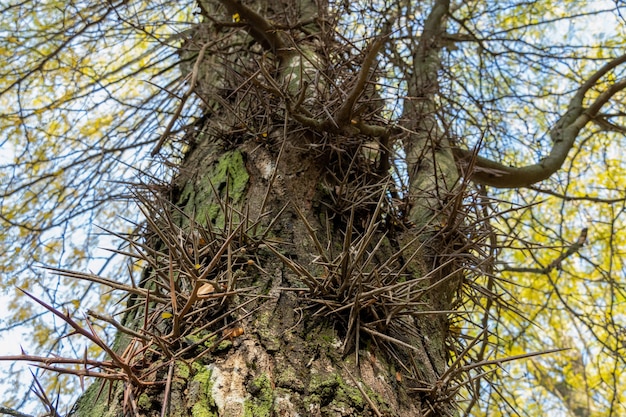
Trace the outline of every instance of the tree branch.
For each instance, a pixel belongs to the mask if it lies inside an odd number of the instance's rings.
[[[387,36],[382,36],[370,43],[368,52],[366,54],[354,87],[346,99],[344,103],[337,112],[336,117],[337,124],[341,126],[350,123],[350,118],[357,100],[365,90],[367,82],[371,75],[371,68],[376,62],[376,58],[381,47],[382,47]]]
[[[560,268],[561,264],[565,259],[578,252],[582,248],[585,243],[587,236],[588,228],[583,228],[577,240],[563,253],[555,259],[547,266],[543,268],[510,267],[503,268],[503,270],[511,272],[532,273],[544,274],[548,274],[555,269]]]
[[[402,126],[409,133],[402,139],[405,150],[405,157],[409,180],[410,209],[408,219],[419,227],[424,226],[435,214],[440,212],[442,197],[449,194],[458,182],[459,177],[458,169],[449,145],[449,135],[446,129],[442,128],[437,117],[438,105],[437,97],[440,93],[438,75],[441,68],[440,55],[443,43],[440,39],[445,35],[446,18],[449,14],[450,0],[437,0],[426,18],[422,32],[417,43],[413,45],[412,58],[412,73],[407,81],[408,96],[404,103]]]
[[[538,163],[521,167],[510,167],[484,157],[476,156],[472,150],[456,148],[452,149],[456,159],[466,171],[464,175],[471,175],[471,179],[475,182],[499,188],[512,188],[527,187],[548,178],[561,168],[580,131],[592,120],[597,117],[601,108],[616,94],[626,88],[626,79],[616,82],[594,100],[587,108],[582,105],[586,94],[604,75],[619,65],[626,62],[626,54],[609,62],[593,74],[577,91],[570,103],[566,112],[555,124],[549,134],[553,142],[553,146],[549,155]],[[467,168],[471,163],[475,163],[475,169],[470,172]]]
[[[176,121],[179,117],[183,109],[186,102],[195,90],[199,72],[199,68],[204,56],[206,50],[209,45],[208,43],[201,48],[193,68],[188,89],[181,98],[179,105],[176,110],[165,130],[161,136],[151,153],[152,158],[157,155],[168,137]]]
[[[219,0],[232,15],[238,14],[243,22],[249,26],[249,33],[255,40],[265,48],[275,53],[285,49],[285,46],[275,27],[268,22],[265,18],[237,0]]]
[[[575,196],[559,193],[553,190],[545,188],[534,186],[530,186],[529,189],[545,194],[553,196],[565,201],[587,201],[591,202],[609,204],[613,204],[626,201],[626,197],[613,198],[609,198],[593,197],[586,194],[581,196]]]
[[[7,407],[1,406],[0,407],[0,414],[6,415],[10,415],[16,417],[34,417],[34,416],[27,414],[22,413],[18,411]]]

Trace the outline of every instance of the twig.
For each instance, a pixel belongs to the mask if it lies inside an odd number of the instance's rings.
[[[152,340],[148,337],[129,328],[124,326],[115,320],[111,317],[106,315],[100,314],[92,310],[87,310],[87,314],[90,316],[108,323],[114,326],[117,330],[121,332],[129,335],[146,341]]]
[[[130,366],[111,349],[96,333],[87,316],[85,322],[89,328],[89,331],[84,328],[78,323],[71,318],[68,314],[64,314],[50,305],[39,299],[25,290],[18,288],[22,292],[39,304],[71,326],[77,334],[84,336],[106,352],[111,358],[115,365],[123,370],[127,377],[129,379],[138,385],[145,385],[145,382],[139,380]],[[78,376],[78,371],[76,373]]]
[[[370,70],[375,61],[379,51],[383,44],[386,37],[381,37],[377,39],[370,45],[369,50],[365,57],[355,85],[343,104],[336,113],[336,121],[340,126],[345,125],[350,123],[350,118],[356,102],[364,90],[369,77],[370,77]]]
[[[577,240],[563,253],[558,257],[552,261],[549,265],[544,268],[536,268],[514,267],[509,267],[507,266],[503,268],[504,271],[515,272],[528,273],[549,274],[552,270],[560,268],[561,264],[565,259],[578,252],[583,246],[587,238],[588,228],[583,228]]]
[[[162,146],[169,135],[176,121],[179,117],[186,102],[193,92],[194,92],[198,77],[200,63],[202,62],[206,50],[211,43],[206,43],[200,50],[192,71],[192,75],[189,87],[182,97],[180,103],[165,130],[158,141],[154,149],[152,150],[151,155],[153,157],[159,152]]]
[[[164,399],[162,404],[161,417],[165,417],[168,415],[167,411],[169,407],[169,401],[171,393],[171,384],[172,382],[175,363],[174,361],[171,361],[169,365],[168,375],[164,392]]]
[[[367,394],[355,378],[348,370],[345,366],[341,365],[343,369],[354,383],[358,389],[361,393],[363,397],[369,405],[374,413],[379,417],[383,416],[374,403]]]
[[[119,282],[92,274],[77,272],[46,266],[44,269],[52,271],[59,275],[74,278],[81,279],[92,282],[105,285],[114,289],[125,291],[130,294],[134,294],[139,296],[146,297],[148,293],[148,290],[119,283]],[[165,304],[169,301],[163,298],[152,296],[152,301],[153,301]]]
[[[22,413],[16,410],[7,407],[1,406],[0,407],[0,414],[9,415],[16,417],[34,417],[34,416],[27,414]]]

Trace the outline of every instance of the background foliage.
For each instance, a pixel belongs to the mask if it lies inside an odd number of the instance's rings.
[[[185,74],[181,74],[177,49],[196,20],[193,4],[170,1],[111,1],[98,4],[82,1],[11,1],[1,5],[0,54],[3,65],[0,69],[0,226],[2,290],[10,305],[2,320],[2,330],[20,329],[27,351],[83,353],[72,339],[57,340],[65,328],[22,296],[15,287],[27,288],[48,303],[74,310],[114,308],[114,297],[103,289],[86,287],[74,280],[58,278],[38,266],[70,267],[77,270],[100,269],[113,278],[128,279],[123,262],[113,260],[100,246],[114,247],[116,243],[97,226],[123,233],[133,232],[138,220],[134,205],[128,201],[128,184],[143,181],[167,183],[184,148],[184,126],[198,114],[194,100],[187,103],[159,157],[149,155],[168,125],[186,89]],[[490,236],[493,276],[484,276],[484,284],[495,296],[479,300],[490,314],[469,313],[458,325],[459,338],[479,335],[478,324],[487,327],[491,346],[475,353],[478,361],[561,347],[572,348],[560,353],[512,363],[487,376],[493,384],[477,381],[471,389],[484,401],[464,404],[471,415],[545,414],[610,416],[625,414],[624,338],[626,334],[624,295],[624,206],[626,185],[624,165],[624,94],[619,92],[590,126],[582,131],[563,169],[546,181],[528,188],[499,190],[477,186],[474,191],[489,214],[497,211]],[[480,154],[510,165],[523,165],[545,158],[552,145],[547,132],[566,108],[575,90],[597,69],[623,53],[626,41],[624,19],[626,7],[618,1],[565,1],[453,2],[440,75],[440,119],[453,134],[459,147],[480,147]],[[377,89],[386,100],[385,118],[396,119],[406,90],[404,74],[410,71],[412,47],[431,6],[430,2],[371,1],[332,4],[341,17],[337,33],[359,48],[384,24],[392,25],[391,46],[380,53],[379,66],[384,72]],[[625,75],[619,65],[594,87],[587,99],[592,100]],[[15,408],[24,406],[22,392],[17,385],[3,405]],[[51,393],[69,386],[49,375]],[[402,177],[402,155],[398,155],[398,182]]]

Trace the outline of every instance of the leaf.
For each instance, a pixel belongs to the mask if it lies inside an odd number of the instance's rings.
[[[213,284],[209,283],[204,283],[198,290],[198,296],[202,296],[210,294],[214,292],[215,290],[215,288]]]

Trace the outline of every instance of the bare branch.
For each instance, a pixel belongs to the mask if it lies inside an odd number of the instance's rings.
[[[265,48],[275,53],[285,50],[285,45],[279,34],[276,27],[270,24],[265,18],[237,0],[219,0],[232,15],[238,14],[241,20],[250,27],[250,35]]]
[[[153,157],[157,154],[170,133],[176,121],[179,117],[186,102],[194,91],[196,86],[200,66],[207,48],[211,44],[207,43],[201,48],[193,68],[189,85],[189,87],[182,97],[180,103],[165,130],[151,153]]]
[[[7,407],[1,406],[0,407],[0,414],[9,415],[16,417],[34,417],[30,415],[22,413],[18,411]]]
[[[337,112],[336,117],[336,121],[339,126],[348,124],[356,102],[366,88],[366,84],[371,75],[370,71],[372,67],[376,62],[376,58],[380,49],[383,45],[386,38],[385,36],[378,38],[369,45],[368,51],[365,57],[356,82],[352,90],[346,99],[344,103]]]
[[[617,81],[595,99],[587,108],[583,108],[583,100],[586,94],[597,82],[605,74],[620,64],[626,62],[626,55],[622,55],[605,65],[590,77],[577,91],[570,103],[567,111],[556,123],[554,127],[550,132],[550,136],[554,144],[549,155],[538,163],[521,167],[510,167],[484,157],[476,156],[473,151],[459,148],[452,148],[456,158],[465,168],[474,161],[476,168],[471,172],[466,172],[475,182],[499,188],[512,188],[527,187],[548,178],[561,168],[574,144],[580,131],[592,120],[597,116],[601,108],[616,94],[626,88],[626,80]]]
[[[588,229],[584,228],[581,232],[577,240],[563,253],[555,259],[547,266],[544,268],[535,268],[513,267],[506,267],[502,269],[506,271],[528,273],[549,274],[552,270],[560,268],[561,264],[565,259],[578,252],[582,248],[585,243],[587,237]]]

